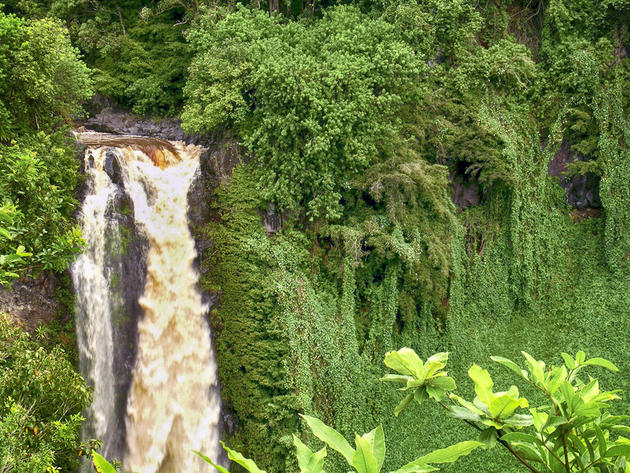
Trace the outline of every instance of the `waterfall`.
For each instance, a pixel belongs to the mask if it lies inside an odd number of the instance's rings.
[[[119,231],[114,221],[106,218],[106,213],[111,207],[117,188],[103,169],[105,154],[103,149],[87,150],[85,157],[85,166],[89,189],[82,205],[81,220],[83,236],[87,244],[85,250],[77,259],[71,269],[74,286],[76,290],[76,325],[78,348],[83,375],[94,388],[92,404],[87,414],[88,422],[84,424],[83,436],[87,438],[93,436],[102,440],[104,445],[103,454],[110,457],[116,454],[116,438],[118,434],[115,419],[115,404],[114,373],[112,364],[114,348],[111,319],[112,307],[111,289],[109,282],[111,278],[111,268],[106,264],[107,242],[108,235],[118,235]]]
[[[137,140],[127,139],[125,144],[119,136],[116,143],[104,143],[85,152],[85,164],[89,190],[82,207],[82,225],[87,247],[72,269],[77,296],[77,330],[83,373],[94,388],[94,401],[88,415],[89,431],[104,442],[103,451],[123,460],[124,472],[145,473],[199,473],[208,471],[208,467],[191,450],[198,450],[214,458],[219,458],[219,430],[220,400],[217,384],[216,364],[212,350],[210,330],[205,317],[206,311],[197,287],[198,275],[194,267],[196,253],[187,218],[187,194],[199,167],[199,148],[175,143],[164,145]],[[117,418],[115,384],[113,363],[112,308],[116,303],[107,263],[116,257],[106,253],[117,245],[105,245],[106,235],[117,230],[106,224],[108,211],[117,187],[105,171],[104,149],[114,155],[124,190],[133,211],[134,224],[147,242],[145,284],[139,302],[143,314],[137,325],[136,355],[126,396],[121,402],[126,403],[124,419]],[[116,447],[124,436],[121,449]]]

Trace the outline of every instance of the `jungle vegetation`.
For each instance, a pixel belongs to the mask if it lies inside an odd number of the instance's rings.
[[[560,366],[559,352],[584,352],[614,361],[623,374],[628,372],[630,233],[630,0],[283,0],[221,1],[3,0],[0,32],[0,282],[44,269],[62,272],[82,245],[72,217],[78,166],[68,140],[68,125],[81,115],[80,105],[97,92],[140,114],[181,117],[185,129],[192,132],[229,131],[240,144],[241,162],[217,189],[212,203],[219,217],[201,230],[215,244],[203,256],[203,288],[221,295],[212,315],[224,401],[239,423],[224,441],[268,471],[299,472],[293,441],[294,432],[313,449],[322,446],[298,415],[315,416],[348,439],[382,424],[388,451],[383,468],[393,470],[424,453],[469,439],[468,427],[444,416],[440,405],[423,406],[422,417],[405,408],[398,417],[391,415],[401,399],[382,382],[384,354],[407,345],[424,358],[436,352],[450,351],[451,377],[464,380],[472,363],[485,364],[491,355],[514,359],[523,349]],[[440,467],[447,472],[515,473],[526,470],[505,451],[495,448]],[[344,457],[326,458],[326,472],[347,472]],[[588,182],[577,200],[566,193],[571,182]],[[273,213],[282,223],[276,228],[265,228],[260,217]],[[612,387],[612,372],[598,377],[605,391]],[[623,375],[614,384],[627,394],[630,383]],[[630,402],[618,402],[620,414],[630,414]],[[536,386],[523,386],[524,397],[536,396]],[[472,396],[473,387],[462,387],[462,399]]]

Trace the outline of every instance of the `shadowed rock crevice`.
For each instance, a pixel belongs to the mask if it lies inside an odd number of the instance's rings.
[[[591,159],[571,150],[571,144],[565,141],[548,165],[548,175],[557,177],[559,185],[566,191],[566,203],[575,209],[581,211],[585,211],[589,209],[601,209],[602,205],[599,192],[600,188],[601,176],[590,172],[578,175],[570,175],[567,171],[569,164],[577,161],[581,161],[585,162]],[[593,211],[587,216],[592,216]]]
[[[456,206],[460,208],[468,208],[480,204],[482,199],[482,190],[476,175],[474,175],[468,171],[470,163],[463,161],[458,161],[451,165],[451,170],[450,179],[452,191],[451,197]]]

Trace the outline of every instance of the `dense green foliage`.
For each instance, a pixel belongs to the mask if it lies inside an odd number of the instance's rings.
[[[296,455],[300,473],[324,473],[323,467],[328,447],[341,454],[351,468],[357,473],[380,473],[383,466],[386,453],[386,445],[382,425],[363,435],[355,434],[355,448],[337,431],[316,418],[308,416],[301,416],[316,437],[328,446],[316,452],[311,451],[294,433],[293,442],[296,448]],[[486,445],[482,442],[476,441],[466,441],[428,453],[397,469],[393,473],[427,473],[438,470],[433,464],[452,463],[462,456],[469,455],[474,449]],[[231,461],[241,466],[250,473],[265,473],[254,461],[231,449],[222,443]],[[215,463],[209,458],[200,453],[196,452],[201,458],[214,467],[221,473],[230,473],[227,469]]]
[[[83,244],[73,216],[76,205],[74,193],[79,181],[78,164],[69,134],[69,124],[81,112],[81,103],[92,95],[90,73],[71,44],[66,28],[56,19],[26,20],[0,12],[0,175],[0,285],[6,285],[15,278],[33,275],[45,269],[62,274]],[[16,326],[13,319],[0,313],[0,472],[42,473],[56,471],[73,471],[77,468],[81,451],[87,447],[80,440],[81,412],[89,405],[91,393],[60,346],[56,344],[57,329],[41,329],[32,338]]]
[[[184,2],[154,2],[138,1],[126,2],[81,0],[77,1],[41,0],[10,1],[5,2],[7,11],[29,18],[57,18],[65,24],[75,46],[80,49],[86,62],[94,70],[94,86],[96,91],[118,101],[138,113],[152,113],[160,115],[173,115],[181,105],[183,84],[188,64],[188,49],[182,34],[188,11],[194,8],[193,2],[189,5]]]
[[[468,432],[430,407],[411,424],[406,411],[397,420],[388,417],[399,401],[379,384],[382,355],[396,346],[408,345],[425,356],[441,348],[453,351],[452,372],[461,379],[474,361],[482,362],[491,354],[512,357],[522,349],[553,359],[558,347],[570,352],[579,347],[620,361],[620,369],[628,369],[624,338],[630,282],[627,275],[627,146],[629,2],[480,2],[435,0],[373,4],[330,8],[316,19],[275,19],[241,9],[204,11],[189,33],[195,55],[188,85],[185,124],[194,129],[209,129],[219,123],[235,129],[246,148],[243,163],[217,193],[221,221],[208,227],[215,246],[206,256],[206,287],[221,291],[222,303],[212,316],[219,333],[218,356],[225,397],[240,423],[229,444],[252,456],[268,471],[298,471],[289,451],[298,413],[314,414],[347,436],[382,422],[391,445],[388,469],[412,459],[422,451],[465,439]],[[414,73],[402,83],[408,89],[379,114],[363,113],[361,98],[380,94],[359,84],[380,84],[373,74],[398,64],[394,61],[353,69],[371,51],[381,24],[394,24],[390,44],[375,47],[383,54],[400,44]],[[563,143],[585,158],[567,167],[567,172],[601,175],[602,216],[583,219],[589,213],[568,208],[557,178],[547,176],[549,163]],[[359,122],[362,130],[381,130],[383,135],[361,138],[362,145],[376,144],[375,152],[358,167],[346,166],[353,150],[331,140],[324,156],[306,157],[319,136],[337,136],[338,128]],[[444,471],[516,472],[523,467],[495,449]],[[456,212],[449,199],[448,175],[478,184],[479,204]],[[337,125],[302,97],[313,97],[325,105],[326,94],[337,94],[341,85],[339,114],[356,97],[355,113]],[[260,214],[275,210],[284,224],[278,232],[266,234]],[[347,16],[359,34],[351,45],[333,26]],[[339,71],[332,86],[321,89],[331,70]],[[328,206],[316,201],[327,183]],[[318,66],[336,56],[344,58],[319,70]],[[347,471],[333,459],[329,471]],[[319,31],[330,32],[313,47]],[[412,426],[400,436],[400,422]]]
[[[57,346],[48,351],[41,347],[40,342],[13,325],[14,321],[4,314],[0,314],[0,397],[3,401],[0,407],[0,472],[41,473],[55,471],[74,471],[80,459],[81,450],[85,448],[80,439],[81,412],[90,404],[91,394],[84,381],[74,369],[62,349]]]
[[[48,19],[27,21],[0,12],[0,171],[2,178],[0,185],[0,285],[30,270],[52,270],[60,272],[66,268],[81,244],[80,236],[72,218],[76,203],[73,194],[78,181],[78,166],[70,142],[67,125],[80,108],[80,102],[91,95],[90,80],[87,67],[78,59],[78,53],[71,45],[66,31],[58,21]]]
[[[622,372],[630,367],[626,352],[630,301],[630,150],[630,0],[510,0],[248,1],[238,2],[6,0],[5,10],[26,17],[0,16],[0,170],[6,178],[0,184],[0,250],[4,281],[28,267],[62,269],[79,242],[69,218],[74,204],[68,193],[77,181],[60,125],[77,113],[76,104],[91,94],[88,77],[68,37],[94,70],[95,89],[140,113],[174,115],[181,110],[185,128],[191,132],[229,128],[243,146],[242,162],[216,192],[217,219],[205,229],[214,246],[204,255],[204,287],[222,294],[213,314],[224,399],[239,422],[228,442],[270,471],[298,471],[291,434],[314,446],[318,441],[299,422],[298,413],[317,416],[347,437],[382,423],[389,446],[384,468],[396,468],[424,452],[468,438],[468,430],[428,405],[419,419],[406,410],[392,418],[399,398],[380,382],[383,354],[400,346],[411,346],[422,356],[450,349],[453,378],[462,379],[473,362],[483,363],[491,353],[512,358],[522,349],[558,363],[557,352],[581,349],[618,361]],[[567,174],[596,176],[602,209],[571,209],[549,166],[563,148],[577,159],[566,167]],[[523,469],[516,461],[495,449],[443,470],[512,473]],[[474,194],[467,206],[456,208],[449,196],[463,190]],[[347,472],[344,459],[331,457],[327,472]],[[261,222],[272,213],[281,224],[277,230]],[[604,374],[599,380],[606,390],[612,378]],[[621,411],[630,412],[630,404],[622,400]]]
[[[402,104],[412,101],[416,78],[422,67],[411,46],[397,37],[394,26],[384,21],[370,18],[351,8],[328,10],[316,23],[292,22],[287,24],[261,11],[241,8],[225,17],[215,10],[203,15],[189,35],[194,51],[198,52],[191,67],[191,75],[186,87],[189,102],[182,116],[188,127],[195,130],[211,130],[221,123],[232,123],[261,168],[259,183],[263,198],[274,203],[280,211],[302,209],[310,217],[339,218],[341,191],[350,186],[348,181],[377,161],[396,138],[400,123],[397,114]]]
[[[86,62],[94,72],[94,85],[97,92],[115,100],[139,114],[152,114],[158,116],[174,116],[181,110],[183,99],[182,90],[185,84],[191,57],[189,47],[185,39],[186,32],[199,10],[208,5],[229,4],[255,5],[268,11],[281,12],[290,17],[313,16],[328,4],[334,4],[337,0],[246,0],[230,1],[200,0],[136,0],[120,2],[116,0],[2,0],[6,11],[27,18],[56,18],[64,22],[68,29],[74,45],[80,49]]]

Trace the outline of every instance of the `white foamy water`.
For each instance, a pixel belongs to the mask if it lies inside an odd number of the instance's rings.
[[[198,275],[193,265],[197,253],[187,220],[187,195],[199,166],[199,149],[193,146],[184,147],[180,145],[177,154],[161,148],[149,158],[144,152],[128,148],[108,148],[116,153],[127,194],[132,202],[135,223],[148,241],[146,284],[140,302],[144,314],[138,325],[137,354],[127,401],[125,472],[144,473],[207,473],[208,467],[192,451],[198,450],[213,458],[219,458],[219,431],[220,401],[217,386],[217,370],[211,345],[210,331],[205,316],[206,311],[197,287]],[[80,337],[106,342],[111,315],[107,314],[108,276],[84,278],[83,272],[101,275],[105,256],[91,259],[90,267],[78,265],[87,255],[100,254],[98,237],[92,237],[84,217],[84,234],[88,247],[73,269],[77,281],[87,280],[75,286],[83,293],[80,304],[90,322],[81,323]],[[87,343],[91,359],[104,358],[93,375],[95,390],[94,415],[96,432],[106,432],[108,419],[113,410],[106,401],[110,395],[104,385],[111,373],[112,348],[94,347]],[[103,213],[94,212],[89,221],[102,219]],[[104,419],[105,428],[99,430],[99,419]],[[90,175],[89,179],[105,179],[100,176]],[[93,154],[105,154],[99,147]],[[103,400],[97,404],[97,391]],[[83,206],[85,213],[89,195]]]
[[[115,437],[117,433],[112,421],[115,417],[115,400],[113,366],[113,342],[111,318],[112,302],[109,271],[106,264],[108,235],[118,235],[115,222],[106,219],[106,212],[111,205],[117,189],[103,169],[105,154],[105,149],[87,150],[85,157],[85,166],[89,189],[82,206],[80,215],[83,237],[87,245],[85,250],[77,259],[70,269],[76,294],[77,315],[76,320],[77,339],[82,373],[94,390],[92,403],[87,413],[87,422],[84,426],[83,436],[87,438],[94,437],[103,440],[103,454],[111,458],[114,453]]]

